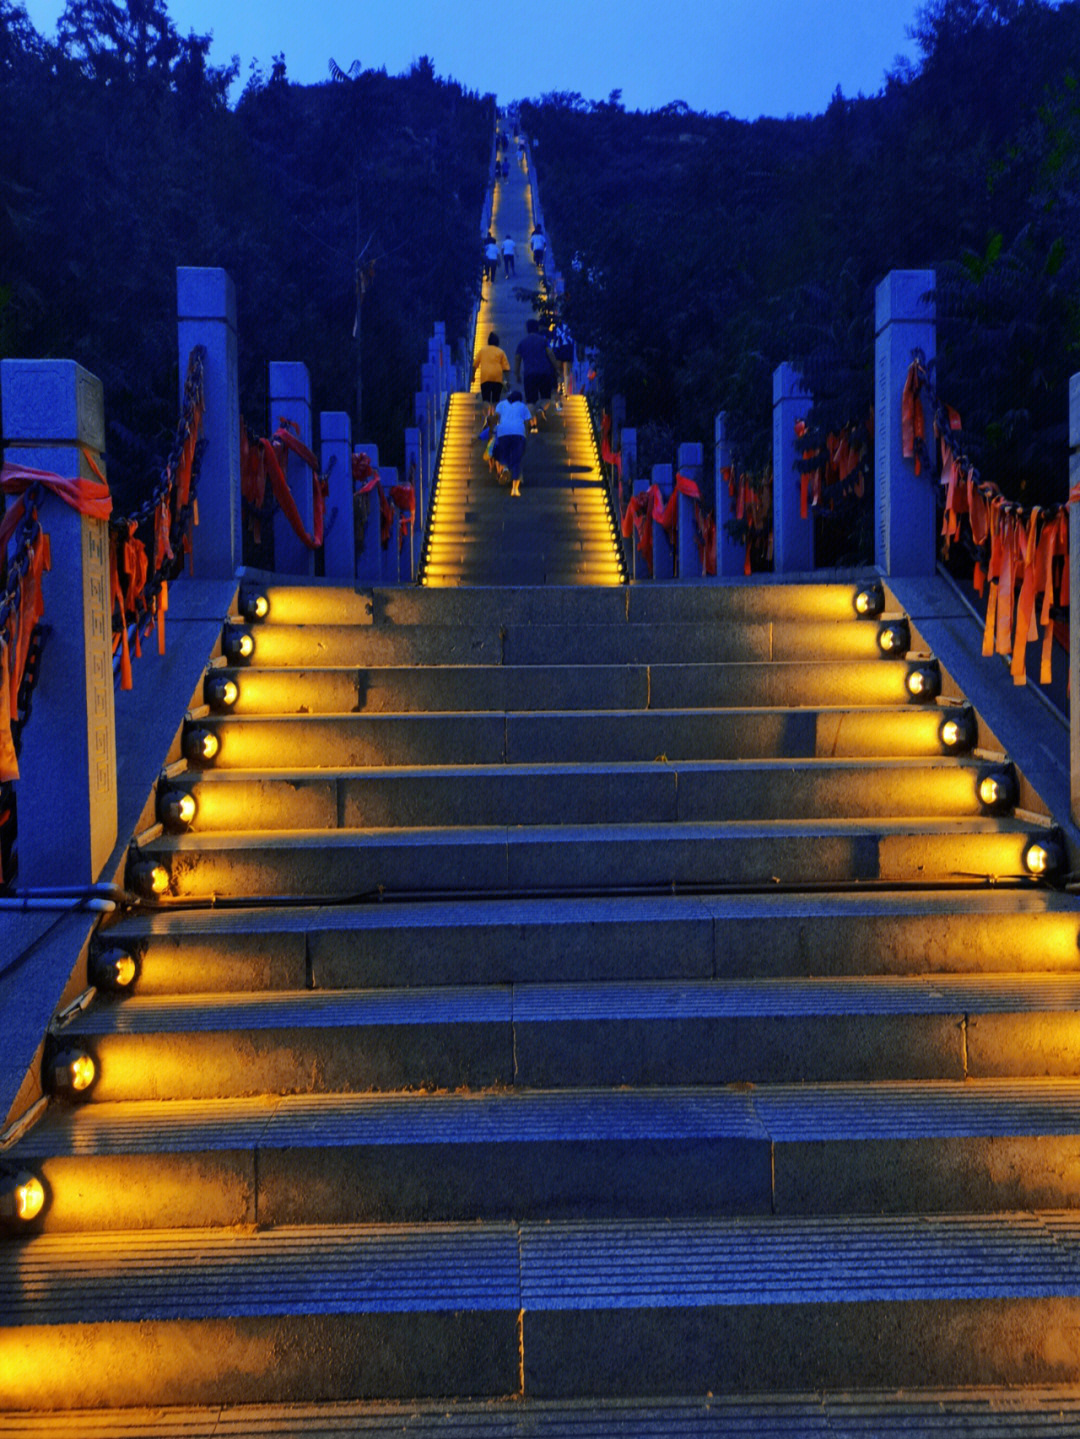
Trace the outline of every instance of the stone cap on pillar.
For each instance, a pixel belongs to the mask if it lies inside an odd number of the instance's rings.
[[[320,435],[323,443],[340,442],[351,446],[351,416],[346,412],[332,412],[322,411],[320,415]]]
[[[790,399],[812,400],[812,395],[805,387],[800,369],[789,362],[783,362],[773,373],[773,406]]]
[[[714,433],[714,438],[717,443],[727,440],[727,428],[729,417],[728,412],[723,411],[716,414],[715,418]]]
[[[2,362],[3,418],[5,440],[8,445],[40,446],[46,436],[49,447],[82,446],[101,452],[105,447],[103,384],[100,379],[71,360],[38,360],[6,359]]]
[[[177,313],[180,320],[223,320],[235,331],[237,324],[235,283],[225,269],[214,267],[177,267]]]
[[[298,400],[310,406],[311,400],[310,379],[307,365],[302,362],[269,362],[269,391],[272,401],[276,403],[292,400]]]
[[[936,272],[932,270],[892,270],[878,285],[875,292],[875,334],[879,334],[890,323],[904,322],[921,323],[933,322],[935,318],[935,305],[932,297],[927,294],[936,287]]]

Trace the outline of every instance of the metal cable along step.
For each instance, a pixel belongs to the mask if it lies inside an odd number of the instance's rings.
[[[1048,819],[1020,808],[1020,777],[938,671],[872,586],[461,586],[368,592],[282,585],[242,599],[157,789],[158,822],[139,837],[128,880],[153,899],[99,936],[90,963],[99,999],[49,1040],[45,1064],[66,1095],[1,1157],[45,1202],[0,1242],[0,1434],[726,1434],[1075,1433],[1080,1365],[1080,912],[1074,899],[1037,879],[1060,849]]]

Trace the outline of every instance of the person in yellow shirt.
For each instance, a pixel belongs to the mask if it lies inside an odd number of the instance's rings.
[[[481,400],[484,407],[484,421],[481,429],[490,428],[494,420],[496,407],[501,397],[505,375],[509,374],[510,364],[505,352],[499,347],[499,336],[493,331],[488,336],[487,343],[478,350],[474,359],[473,372],[474,377],[479,370]]]

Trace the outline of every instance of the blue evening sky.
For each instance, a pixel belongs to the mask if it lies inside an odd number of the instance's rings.
[[[587,99],[604,99],[618,87],[628,109],[655,109],[678,99],[703,112],[728,112],[742,119],[822,112],[839,84],[846,96],[876,93],[898,54],[914,58],[914,47],[906,35],[920,0],[587,0],[555,6],[507,5],[498,0],[373,0],[363,3],[317,0],[303,6],[281,0],[260,0],[242,5],[223,0],[169,0],[169,12],[181,33],[213,31],[212,60],[220,65],[238,53],[243,79],[253,58],[268,71],[273,54],[284,52],[289,79],[309,84],[327,79],[329,56],[345,69],[354,61],[398,75],[422,54],[431,56],[437,74],[501,99],[532,98],[549,91],[578,91]],[[23,0],[34,24],[43,34],[54,35],[63,0]]]

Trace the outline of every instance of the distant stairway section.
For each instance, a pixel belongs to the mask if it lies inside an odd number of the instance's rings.
[[[564,402],[562,414],[552,408],[545,428],[527,441],[522,497],[513,499],[490,471],[477,435],[481,424],[478,395],[455,394],[451,397],[421,568],[421,583],[430,586],[473,585],[618,585],[624,578],[620,543],[584,397],[572,396]]]
[[[1021,810],[1009,761],[979,750],[977,717],[946,693],[931,657],[909,655],[903,616],[858,617],[851,585],[555,586],[373,591],[281,585],[242,600],[255,622],[236,615],[158,789],[159,820],[140,837],[127,880],[162,897],[101,935],[90,968],[100,986],[127,968],[131,986],[78,1012],[48,1041],[47,1070],[89,1057],[96,1076],[79,1101],[57,1102],[1,1159],[43,1186],[43,1211],[0,1244],[0,1435],[505,1434],[885,1434],[1074,1432],[1080,1355],[1080,977],[1078,900],[1032,881],[1032,848],[1054,846],[1048,822]]]

